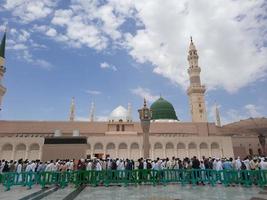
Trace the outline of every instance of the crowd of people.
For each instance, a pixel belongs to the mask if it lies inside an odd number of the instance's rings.
[[[141,158],[136,161],[128,159],[113,159],[109,158],[105,159],[99,159],[95,158],[91,159],[69,160],[53,160],[44,162],[39,160],[25,160],[21,159],[17,161],[9,160],[11,161],[4,160],[0,160],[0,173],[13,172],[19,173],[24,172],[62,171],[83,170],[95,170],[99,171],[104,170],[122,170],[145,169],[161,170],[166,169],[211,169],[219,171],[224,169],[231,170],[267,170],[267,158],[261,157],[253,157],[249,156],[244,159],[240,159],[238,156],[236,159],[230,158],[208,158],[202,157],[202,159],[198,159],[195,155],[192,159],[188,158],[181,159],[173,157],[170,160],[169,158],[163,159],[158,158],[154,160]]]

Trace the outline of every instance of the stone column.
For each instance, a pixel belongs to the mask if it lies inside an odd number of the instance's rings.
[[[145,159],[149,158],[149,132],[150,126],[151,114],[151,110],[147,107],[145,98],[143,108],[138,110],[139,114],[140,122],[141,120],[141,125],[143,132],[143,148],[142,146],[143,152],[143,156]]]
[[[127,150],[127,158],[129,158],[130,159],[130,146],[127,145],[127,148],[128,146],[129,148],[128,147]]]
[[[26,146],[26,152],[25,159],[28,159],[29,155],[29,146]]]
[[[198,159],[201,159],[200,150],[200,148],[197,148]]]
[[[12,146],[12,154],[11,159],[14,160],[15,160],[15,147]]]
[[[106,146],[104,146],[103,151],[104,149],[104,154],[103,155],[105,159],[107,152]]]
[[[209,153],[209,157],[212,157],[210,145],[209,145],[208,149]]]
[[[184,148],[186,149],[187,157],[189,157],[189,148]]]
[[[143,131],[143,155],[145,159],[149,158],[149,132],[150,124],[150,120],[142,120],[141,124]]]
[[[117,159],[118,157],[118,148],[115,148],[116,156]]]

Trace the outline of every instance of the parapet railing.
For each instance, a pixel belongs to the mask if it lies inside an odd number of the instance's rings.
[[[30,189],[33,185],[40,185],[41,189],[47,186],[56,185],[63,188],[71,184],[75,185],[77,187],[84,184],[91,186],[98,186],[121,185],[126,186],[131,185],[150,184],[154,186],[160,184],[165,186],[169,183],[178,183],[183,186],[187,184],[197,185],[198,184],[209,184],[214,187],[217,184],[222,184],[226,186],[237,185],[242,185],[248,187],[254,185],[262,187],[267,185],[267,170],[222,170],[218,171],[214,170],[189,169],[167,169],[163,170],[124,170],[80,171],[49,172],[31,172],[15,173],[11,172],[0,174],[0,182],[5,188],[5,190],[10,190],[11,187],[16,186],[25,186]]]

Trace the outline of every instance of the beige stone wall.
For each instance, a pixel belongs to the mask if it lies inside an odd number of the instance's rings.
[[[43,136],[53,135],[55,130],[60,130],[65,135],[72,135],[73,130],[79,130],[80,134],[86,136],[92,136],[103,135],[109,131],[116,131],[116,124],[112,123],[104,122],[96,122],[74,121],[75,122],[67,121],[0,121],[0,136],[13,136],[18,134],[23,135],[31,135],[33,134]],[[205,135],[216,134],[217,130],[214,123],[202,123],[180,122],[168,122],[170,123],[162,122],[151,122],[150,133],[153,134],[176,134],[185,136],[196,135]],[[139,122],[134,122],[132,123],[119,123],[120,125],[125,124],[125,131],[143,133]],[[110,130],[109,130],[108,126],[111,126]]]
[[[199,137],[195,136],[191,137],[177,137],[169,136],[171,137],[159,136],[150,136],[150,156],[153,160],[158,157],[163,158],[168,157],[170,158],[174,156],[182,158],[196,156],[200,158],[203,156],[210,157],[234,157],[233,151],[231,137],[211,136],[213,137]],[[108,155],[113,158],[131,158],[136,159],[142,156],[142,136],[129,136],[115,135],[111,136],[109,135],[107,136],[96,136],[88,137],[88,145],[87,154],[92,157],[96,154],[102,154],[104,158]]]
[[[77,159],[84,158],[86,157],[86,153],[87,145],[85,144],[45,144],[43,147],[42,152],[43,150],[41,159],[45,161],[51,160],[62,159]]]
[[[42,149],[44,141],[44,138],[36,137],[2,137],[0,140],[0,159],[15,160],[17,160],[21,158],[24,159],[29,159],[31,160],[36,159],[40,159],[42,154]]]
[[[21,158],[26,159],[42,159],[47,160],[61,158],[74,158],[85,157],[89,155],[93,157],[97,154],[102,155],[103,159],[108,155],[113,158],[126,158],[137,159],[143,156],[143,146],[142,135],[121,135],[89,136],[87,140],[88,145],[43,145],[44,141],[44,138],[36,137],[2,137],[0,144],[0,159],[10,159],[17,160]],[[150,136],[150,156],[153,160],[158,157],[163,158],[168,157],[170,158],[174,156],[182,158],[196,156],[200,158],[203,156],[210,157],[233,157],[232,141],[230,137],[212,136],[204,136],[200,137],[196,136],[188,137],[160,136]]]
[[[250,155],[250,151],[252,150],[252,152],[254,155],[258,155],[258,150],[261,149],[261,145],[259,143],[258,137],[254,136],[233,136],[232,139],[233,143],[233,147],[235,155],[235,156],[239,156],[242,158],[246,157],[246,156]],[[267,138],[266,140],[266,145],[267,143]],[[267,151],[267,146],[266,149]]]
[[[109,155],[112,157],[128,157],[136,159],[142,156],[142,132],[139,122],[129,123],[125,122],[119,124],[125,124],[125,131],[115,131],[113,123],[103,122],[68,122],[64,121],[60,122],[55,121],[51,122],[27,121],[0,121],[0,158],[18,159],[20,157],[33,159],[40,158],[44,137],[53,135],[55,130],[59,129],[63,135],[72,135],[73,130],[78,130],[82,136],[88,137],[88,144],[85,154],[92,156],[97,153],[104,155]],[[200,156],[204,155],[209,156],[234,156],[245,156],[249,154],[249,149],[253,150],[253,154],[258,154],[258,149],[261,148],[259,144],[258,139],[255,133],[236,129],[226,126],[220,127],[216,127],[214,123],[201,123],[179,122],[152,122],[150,132],[150,141],[151,145],[150,152],[151,157],[168,157],[175,156],[182,157],[195,155]],[[220,150],[211,150],[210,146],[212,142],[217,142]],[[30,147],[33,143],[37,143],[39,147],[34,146]],[[93,147],[98,143],[97,148]],[[112,128],[107,128],[111,124]],[[18,146],[21,142],[23,144]]]

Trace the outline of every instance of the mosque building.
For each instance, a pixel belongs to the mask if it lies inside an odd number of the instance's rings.
[[[94,157],[103,158],[109,157],[116,158],[126,158],[137,159],[143,156],[143,136],[144,132],[140,121],[133,121],[132,116],[132,108],[130,103],[126,108],[120,105],[111,112],[107,121],[95,121],[95,106],[92,102],[90,114],[88,121],[75,121],[75,99],[73,98],[71,104],[69,121],[12,121],[0,120],[0,159],[10,159],[17,160],[21,158],[26,159],[40,159],[44,160],[57,159]],[[151,104],[150,108],[152,115],[150,120],[149,137],[149,157],[153,159],[158,157],[163,158],[176,156],[181,158],[196,156],[200,158],[203,156],[208,157],[228,157],[254,155],[262,154],[266,153],[267,118],[251,118],[228,124],[221,126],[219,110],[215,108],[216,123],[212,122],[208,122],[205,101],[205,86],[201,84],[200,74],[201,70],[198,64],[198,55],[197,50],[191,38],[188,55],[188,71],[190,83],[187,92],[189,99],[189,108],[192,118],[192,122],[184,122],[180,121],[172,104],[162,97]],[[1,42],[0,51],[0,109],[1,107],[3,98],[7,89],[3,86],[2,80],[6,71],[5,64],[5,50],[6,32]]]

